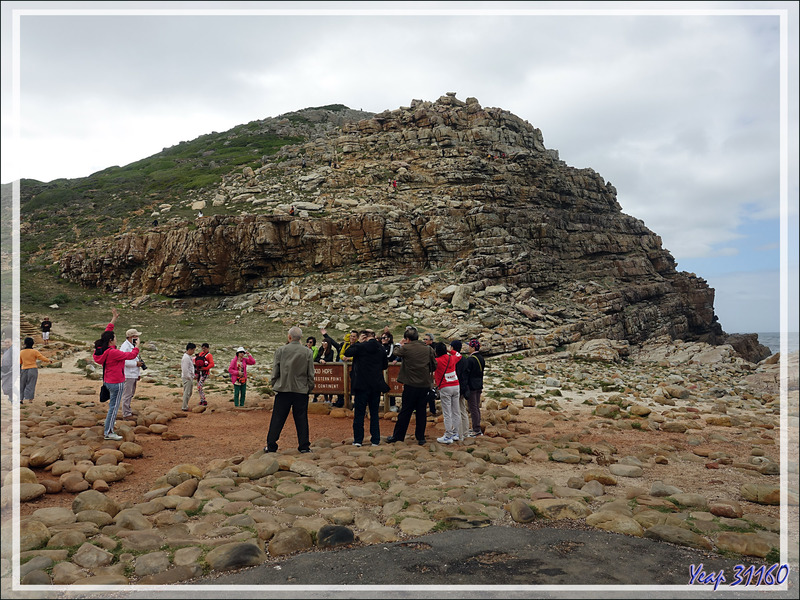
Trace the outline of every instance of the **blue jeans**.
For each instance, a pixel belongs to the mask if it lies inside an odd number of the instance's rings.
[[[110,391],[110,398],[108,402],[109,406],[104,428],[104,435],[108,435],[114,432],[114,427],[118,409],[125,383],[109,383],[105,382],[104,385]]]
[[[354,442],[359,443],[363,443],[364,433],[364,423],[367,407],[369,407],[370,417],[370,429],[371,443],[379,446],[381,435],[379,417],[380,395],[379,391],[371,393],[369,392],[360,391],[355,393],[354,398],[354,417],[353,424]]]

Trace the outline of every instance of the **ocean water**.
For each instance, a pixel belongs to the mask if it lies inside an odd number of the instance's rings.
[[[780,351],[781,333],[779,332],[759,332],[757,334],[760,343],[770,348],[773,354]],[[797,352],[799,343],[800,333],[796,332],[786,332],[789,353]]]

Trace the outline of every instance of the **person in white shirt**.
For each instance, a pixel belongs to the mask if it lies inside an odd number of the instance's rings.
[[[189,411],[189,402],[194,388],[195,370],[194,361],[192,357],[196,348],[196,344],[189,342],[186,346],[186,350],[181,361],[181,374],[183,386],[183,400],[182,411]]]
[[[145,364],[138,356],[136,359],[126,360],[124,368],[125,382],[121,400],[121,409],[123,418],[129,418],[133,416],[131,406],[132,399],[135,393],[138,381],[140,378],[140,367]],[[121,352],[130,352],[136,347],[133,342],[138,339],[141,334],[137,329],[131,328],[126,331],[126,338],[120,347]]]

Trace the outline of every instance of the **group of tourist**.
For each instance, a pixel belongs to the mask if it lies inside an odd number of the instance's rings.
[[[391,444],[405,439],[412,415],[416,415],[414,435],[419,445],[426,444],[427,408],[439,398],[442,408],[446,433],[436,441],[446,444],[483,434],[480,424],[480,397],[482,392],[485,361],[480,352],[480,342],[476,339],[469,340],[467,357],[461,356],[462,341],[452,340],[449,348],[442,342],[436,343],[432,334],[425,334],[425,341],[420,340],[418,330],[410,326],[405,329],[402,342],[386,350],[387,328],[379,342],[373,329],[353,330],[342,343],[335,342],[322,328],[323,344],[317,349],[315,337],[308,337],[304,347],[301,343],[302,331],[298,326],[289,329],[287,343],[277,350],[274,357],[271,384],[276,395],[264,453],[277,452],[279,436],[291,411],[298,438],[298,449],[302,454],[309,451],[308,403],[315,386],[314,362],[328,353],[327,347],[335,348],[341,358],[351,364],[351,388],[354,397],[353,446],[361,447],[365,441],[364,423],[369,410],[371,445],[379,445],[381,441],[379,415],[381,395],[390,390],[384,372],[388,368],[390,355],[401,366],[396,380],[403,384],[402,403],[393,432],[385,441]]]
[[[200,351],[195,354],[197,348],[196,344],[188,342],[181,363],[181,375],[183,386],[183,398],[182,411],[189,411],[189,404],[195,384],[197,386],[199,397],[198,406],[207,406],[208,402],[205,395],[204,385],[215,365],[209,343],[202,343]],[[229,363],[228,371],[233,387],[233,398],[229,400],[234,403],[234,407],[243,407],[245,403],[247,384],[247,366],[255,364],[255,358],[241,346],[236,349],[235,354]]]
[[[35,340],[31,337],[24,337],[23,346],[19,351],[18,375],[20,390],[20,402],[30,401],[34,399],[38,376],[39,361],[47,363],[52,361],[34,347]],[[14,349],[11,334],[11,326],[3,327],[2,368],[2,392],[11,400],[15,372],[13,355]],[[50,318],[46,316],[41,323],[42,340],[46,347],[49,343],[49,338],[52,325]]]
[[[417,328],[408,326],[400,343],[395,343],[387,326],[378,338],[373,329],[352,330],[342,342],[336,342],[323,327],[320,345],[312,335],[301,345],[302,331],[298,326],[288,330],[287,343],[275,351],[270,384],[276,394],[264,452],[277,452],[279,436],[291,411],[294,420],[300,452],[309,452],[308,404],[315,401],[315,363],[346,362],[349,370],[353,403],[353,444],[360,447],[364,442],[365,419],[369,410],[369,432],[371,445],[381,444],[380,420],[380,396],[390,391],[385,374],[390,363],[400,365],[397,381],[403,385],[400,410],[392,403],[391,410],[399,413],[392,434],[385,439],[388,444],[404,440],[412,417],[416,416],[414,437],[421,446],[426,443],[427,410],[436,415],[436,400],[440,404],[446,432],[436,441],[446,444],[482,434],[480,407],[485,362],[477,339],[470,339],[464,356],[461,340],[452,340],[449,345],[436,341],[433,334],[425,333],[421,341]],[[134,328],[128,329],[120,348],[116,346],[115,326],[119,313],[114,307],[110,322],[94,345],[93,360],[103,367],[103,385],[108,391],[108,409],[103,432],[107,440],[123,439],[114,431],[118,409],[125,419],[132,416],[131,402],[142,371],[147,368],[140,354],[141,332]],[[195,385],[198,391],[200,407],[207,405],[204,386],[215,364],[209,343],[203,343],[198,353],[196,343],[188,342],[181,360],[181,376],[183,387],[182,410],[188,411]],[[232,386],[234,407],[244,407],[248,380],[247,367],[256,364],[252,354],[238,346],[228,368]],[[33,347],[33,338],[26,338],[20,354],[22,401],[33,399],[37,376],[38,361],[51,362]],[[343,406],[344,397],[338,396],[335,406]]]

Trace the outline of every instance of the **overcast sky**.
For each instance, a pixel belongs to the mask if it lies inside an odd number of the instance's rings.
[[[789,131],[784,223],[787,229],[788,330],[797,331],[798,211],[798,11],[796,2],[589,3],[569,2],[2,2],[2,181],[83,177],[113,165],[125,165],[197,136],[307,107],[337,103],[373,112],[409,105],[412,99],[434,100],[448,92],[510,111],[542,131],[547,148],[557,149],[567,165],[592,168],[615,186],[624,212],[643,220],[678,261],[679,270],[694,272],[716,289],[715,309],[727,333],[780,330],[781,100],[788,101],[784,126]],[[12,9],[40,10],[19,18],[19,121],[13,115]],[[788,10],[786,39],[782,38],[779,10]],[[83,7],[108,14],[69,14]],[[282,10],[287,14],[254,14],[254,10]],[[220,11],[209,15],[191,14],[195,10]],[[781,95],[782,75],[790,93]],[[782,43],[788,60],[781,69]],[[14,124],[21,136],[14,146]],[[171,16],[155,13],[173,7]]]

